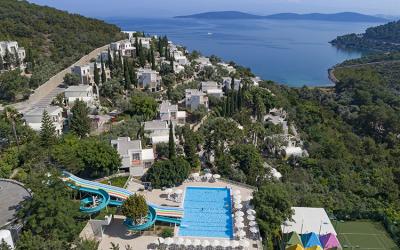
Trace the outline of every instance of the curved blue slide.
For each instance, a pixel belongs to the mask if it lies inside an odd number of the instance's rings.
[[[64,172],[64,180],[70,188],[93,195],[91,197],[87,197],[81,200],[80,205],[80,209],[82,212],[90,214],[99,212],[109,205],[114,206],[122,206],[124,200],[132,194],[128,190],[108,185],[81,179],[67,172]],[[132,220],[128,218],[124,221],[124,225],[130,230],[144,230],[149,228],[157,221],[179,224],[181,223],[181,219],[158,215],[158,213],[162,214],[164,213],[168,215],[175,216],[183,215],[183,210],[179,208],[160,207],[152,204],[148,204],[149,211],[145,223],[136,225]],[[114,196],[114,200],[110,198]],[[69,182],[73,180],[73,183]]]

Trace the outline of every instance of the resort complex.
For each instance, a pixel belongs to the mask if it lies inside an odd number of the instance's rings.
[[[37,0],[22,1],[1,0],[0,9],[0,250],[335,250],[397,250],[400,243],[400,101],[399,93],[400,59],[400,22],[394,22],[367,29],[364,34],[350,34],[331,41],[340,56],[340,48],[362,50],[365,55],[336,65],[328,71],[336,86],[317,86],[317,82],[301,87],[293,87],[267,79],[279,65],[296,46],[299,53],[291,62],[296,67],[283,67],[289,75],[304,66],[317,65],[321,59],[310,56],[326,47],[312,37],[316,30],[324,31],[324,41],[341,30],[351,30],[350,19],[378,21],[385,19],[352,13],[260,16],[232,11],[207,13],[173,19],[109,19],[122,27],[148,31],[122,31],[118,25],[34,4]],[[85,0],[85,4],[92,3],[93,10],[107,2],[108,16],[134,3],[115,4],[110,1]],[[308,28],[306,18],[323,19],[325,23]],[[255,72],[239,63],[253,64],[257,60],[267,73],[254,66]],[[130,14],[136,14],[147,1],[141,1]],[[272,39],[268,32],[276,29],[281,37]],[[277,50],[276,54],[264,54],[267,48]],[[332,26],[336,19],[342,20],[340,26]],[[294,24],[284,20],[302,20]],[[142,14],[151,16],[153,9]],[[206,54],[196,50],[198,45]]]

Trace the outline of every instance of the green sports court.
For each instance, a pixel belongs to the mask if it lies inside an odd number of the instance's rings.
[[[332,224],[334,224],[339,239],[343,249],[360,249],[393,250],[398,250],[400,249],[390,237],[381,223],[377,222],[368,221],[364,221],[342,222],[336,221]]]

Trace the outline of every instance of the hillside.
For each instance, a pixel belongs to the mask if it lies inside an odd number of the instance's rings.
[[[234,11],[223,11],[219,12],[208,12],[191,15],[183,16],[178,16],[174,18],[184,18],[207,19],[268,19],[291,20],[308,20],[331,21],[356,22],[384,22],[388,21],[387,19],[375,16],[367,15],[351,12],[346,12],[330,14],[314,13],[306,14],[286,13],[282,13],[264,16],[260,15],[255,15],[242,12]]]
[[[395,22],[391,22],[383,25],[369,28],[362,34],[349,34],[342,36],[340,36],[330,42],[336,46],[351,49],[358,49],[370,51],[384,52],[391,51],[400,51],[400,20]]]
[[[122,34],[117,26],[111,25],[99,20],[88,18],[78,15],[69,13],[52,8],[32,4],[25,1],[3,0],[0,3],[0,41],[5,40],[16,40],[27,52],[27,60],[29,63],[29,73],[33,73],[29,83],[29,88],[35,88],[43,83],[53,75],[62,69],[70,65],[82,56],[96,48],[122,38]],[[27,93],[27,90],[11,88],[18,94],[13,94],[14,98],[10,98],[3,101],[14,101],[15,97],[22,92]],[[1,85],[6,84],[0,78]],[[2,89],[10,89],[6,86],[2,86]]]

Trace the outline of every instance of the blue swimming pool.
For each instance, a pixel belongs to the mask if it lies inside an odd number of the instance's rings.
[[[215,237],[218,238],[233,238],[231,208],[230,189],[224,188],[191,187],[186,188],[184,203],[184,216],[179,231],[179,236]]]

